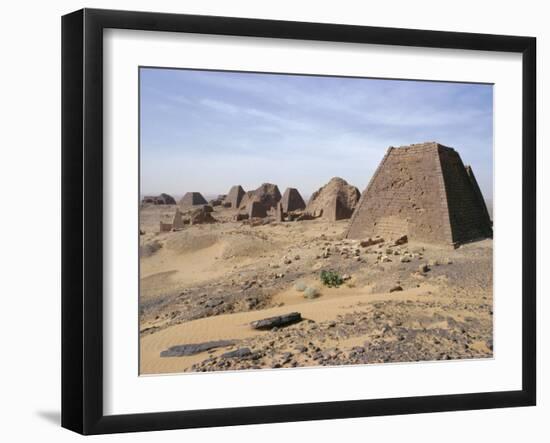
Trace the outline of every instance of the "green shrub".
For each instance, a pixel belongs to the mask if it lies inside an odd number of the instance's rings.
[[[343,282],[344,281],[340,275],[337,272],[333,271],[322,271],[320,275],[321,280],[324,285],[330,287],[336,287],[340,286]]]

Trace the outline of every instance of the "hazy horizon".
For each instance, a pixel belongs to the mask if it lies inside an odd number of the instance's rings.
[[[264,182],[277,183],[282,194],[287,187],[295,187],[306,198],[336,175],[363,191],[389,146],[397,146],[433,141],[455,148],[459,153],[464,163],[472,166],[485,199],[492,203],[493,193],[493,89],[491,85],[418,81],[369,79],[141,68],[140,75],[141,195],[155,195],[164,192],[176,197],[191,191],[201,192],[205,197],[227,193],[232,185],[239,184],[246,190],[254,189]]]

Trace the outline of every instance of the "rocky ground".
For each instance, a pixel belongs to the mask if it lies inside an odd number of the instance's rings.
[[[140,311],[141,339],[141,373],[225,370],[416,361],[491,357],[493,352],[492,333],[492,240],[486,240],[465,245],[457,249],[406,243],[397,245],[389,241],[370,245],[342,238],[348,221],[330,222],[319,220],[262,224],[258,226],[231,221],[231,210],[216,208],[213,214],[219,223],[189,226],[178,232],[158,233],[158,222],[164,215],[167,219],[176,210],[169,206],[148,206],[141,210]],[[301,313],[301,321],[265,330],[254,329],[250,323],[268,317],[293,313]],[[333,271],[344,280],[336,287],[326,287],[320,279],[321,271]],[[193,344],[182,354],[166,352],[173,347]]]

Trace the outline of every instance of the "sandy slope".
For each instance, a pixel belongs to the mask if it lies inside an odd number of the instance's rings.
[[[204,359],[204,354],[186,357],[166,358],[160,358],[160,352],[170,347],[184,343],[196,343],[214,340],[229,339],[242,339],[270,333],[255,330],[250,327],[251,322],[264,318],[283,314],[293,311],[299,311],[304,319],[319,322],[335,319],[339,315],[354,311],[360,303],[370,303],[380,300],[406,300],[417,301],[420,295],[435,288],[428,285],[419,288],[415,288],[401,292],[372,294],[370,288],[334,288],[325,290],[325,295],[313,300],[304,299],[296,290],[290,289],[273,297],[275,301],[286,305],[257,311],[228,314],[195,320],[171,327],[157,333],[141,338],[141,373],[146,374],[177,372],[183,372],[189,369],[191,365]],[[235,348],[235,346],[214,351],[210,355],[218,355]]]
[[[225,222],[211,225],[190,226],[179,232],[158,234],[158,221],[170,213],[170,208],[155,207],[142,210],[142,228],[146,233],[140,237],[141,246],[156,242],[161,246],[158,250],[141,258],[140,300],[141,352],[141,374],[212,370],[222,370],[364,363],[386,361],[411,361],[435,359],[491,357],[492,353],[492,240],[468,244],[456,250],[428,245],[405,245],[393,248],[387,243],[379,247],[359,248],[357,242],[341,240],[348,221],[331,223],[317,220],[291,223],[275,223],[254,227],[230,221],[230,213],[217,209],[213,216]],[[160,353],[172,346],[210,341],[220,339],[238,340],[236,345],[184,357],[160,357]],[[253,320],[299,311],[305,320],[300,323],[272,331],[255,331],[249,325]],[[352,276],[341,288],[326,288],[319,281],[319,272],[323,269],[333,269]],[[320,289],[320,297],[310,300],[294,288],[298,281]],[[249,348],[253,355],[242,359],[220,358],[224,352],[244,347]],[[438,261],[429,272],[419,275],[419,264]],[[404,289],[399,292],[388,292],[398,284]],[[400,261],[403,256],[413,257],[408,263]],[[325,257],[327,248],[332,252]]]

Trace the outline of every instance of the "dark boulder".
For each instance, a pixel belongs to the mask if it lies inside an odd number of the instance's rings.
[[[221,358],[243,358],[248,357],[252,355],[252,351],[249,348],[245,347],[246,348],[240,348],[233,351],[227,352],[221,355]]]
[[[302,320],[301,314],[297,312],[293,312],[288,314],[262,319],[251,323],[251,327],[254,329],[271,329],[275,327],[280,327],[284,326],[298,322]]]
[[[175,357],[188,356],[196,354],[220,347],[225,347],[230,346],[235,344],[237,342],[234,340],[216,340],[218,341],[213,341],[194,344],[186,344],[173,346],[168,349],[161,352],[160,355],[162,357]]]

